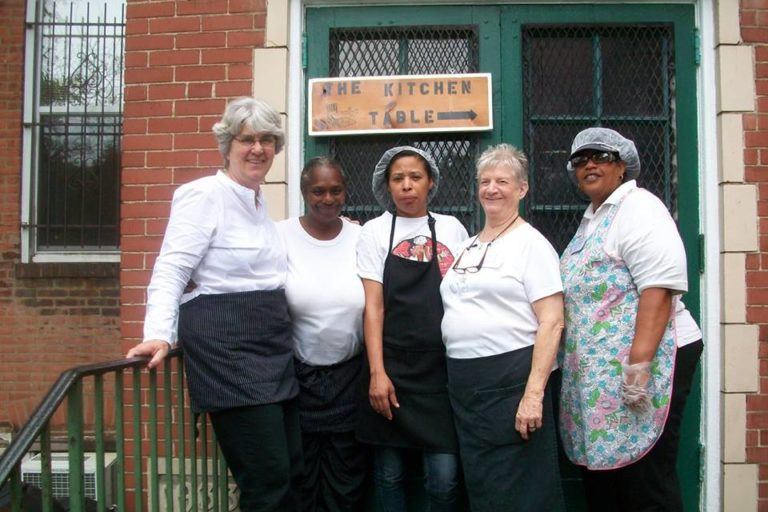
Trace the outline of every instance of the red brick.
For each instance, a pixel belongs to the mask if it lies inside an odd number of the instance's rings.
[[[143,167],[145,164],[146,153],[142,151],[122,151],[121,163],[123,168],[136,167]]]
[[[126,102],[141,101],[146,100],[147,87],[143,85],[134,85],[132,86],[126,86],[124,89],[124,99]]]
[[[745,165],[754,165],[758,164],[758,156],[759,152],[755,149],[744,149],[744,161]]]
[[[140,36],[130,36],[126,37],[126,52],[141,50],[170,49],[174,47],[174,36],[170,35],[142,35]]]
[[[247,96],[252,94],[252,82],[248,81],[241,81],[237,82],[221,82],[216,84],[216,97],[228,97]]]
[[[144,149],[148,150],[153,149],[171,149],[172,137],[169,135],[156,135],[125,135],[123,138],[122,146],[124,150],[137,150]]]
[[[124,114],[126,118],[135,117],[166,117],[172,115],[173,111],[173,103],[169,101],[164,101],[142,102],[134,101],[132,102],[127,102],[124,108]]]
[[[127,169],[122,172],[122,183],[127,185],[134,184],[158,184],[169,183],[172,177],[170,170],[164,169],[151,169],[146,168],[142,169]],[[147,154],[151,155],[152,153]]]
[[[130,52],[126,54],[124,62],[126,68],[142,68],[147,67],[147,52],[141,51],[136,51],[134,52]]]
[[[192,65],[200,64],[200,52],[197,50],[160,50],[156,51],[150,52],[149,57],[150,66]]]
[[[251,48],[258,47],[262,47],[264,44],[264,32],[249,30],[250,31],[230,32],[227,33],[227,47],[233,47],[246,46]]]
[[[120,223],[120,230],[121,236],[136,235],[142,235],[146,234],[146,229],[145,220],[141,219],[123,219]]]
[[[250,63],[253,59],[253,50],[249,48],[243,48],[231,49],[213,49],[203,50],[201,53],[201,60],[203,64],[232,63]]]
[[[240,12],[249,13],[260,11],[266,11],[267,0],[229,0],[229,11],[232,13]]]
[[[180,17],[178,16],[174,18],[165,18],[153,19],[149,21],[149,29],[150,33],[168,33],[191,32],[199,32],[201,27],[201,22],[200,17],[194,16]]]
[[[138,236],[125,236],[121,237],[121,250],[138,251],[159,251],[162,241],[162,237],[159,236],[155,237],[151,237],[144,235]]]
[[[150,235],[163,235],[168,223],[167,219],[158,219],[154,220],[147,220],[146,225],[146,233]]]
[[[768,61],[768,46],[754,46],[755,60],[759,62],[761,61],[765,62]]]
[[[173,198],[173,194],[177,187],[176,185],[165,185],[159,186],[150,186],[146,188],[146,201],[169,201]],[[175,169],[174,174],[175,176]]]
[[[206,99],[204,100],[191,100],[177,101],[176,103],[175,114],[183,116],[186,115],[205,114],[222,113],[226,104],[224,100],[218,99]]]
[[[159,67],[152,68],[148,67],[146,68],[131,68],[126,70],[125,75],[125,83],[128,84],[145,83],[168,82],[172,81],[173,77],[173,69],[164,67],[158,68]]]
[[[740,25],[743,29],[743,27],[753,27],[757,25],[757,20],[756,11],[745,10],[741,10],[740,15]]]
[[[213,136],[210,134],[176,134],[174,137],[174,149],[202,149],[210,146],[213,140]]]
[[[217,150],[212,149],[207,151],[201,151],[198,156],[199,165],[209,167],[213,167],[215,168],[223,166],[223,159],[221,155]],[[211,146],[214,146],[215,142],[211,142]]]
[[[240,30],[253,28],[254,24],[254,20],[252,16],[236,15],[226,15],[222,16],[206,16],[202,18],[202,31],[207,32],[225,30]]]
[[[224,66],[183,66],[175,69],[175,80],[178,81],[190,82],[197,81],[213,81],[224,80],[226,76],[226,71]]]
[[[253,80],[253,68],[252,64],[243,64],[239,65],[235,64],[228,67],[227,79],[232,80],[246,79]]]
[[[148,100],[160,100],[184,98],[186,90],[186,85],[174,83],[170,84],[150,85],[148,89]]]
[[[208,98],[212,97],[212,93],[213,83],[209,82],[203,83],[192,83],[188,84],[187,91],[187,97],[192,98]]]
[[[755,131],[751,132],[745,132],[745,147],[768,147],[768,131]]]
[[[768,271],[746,271],[746,283],[748,287],[764,287],[768,288]],[[765,221],[767,219],[761,219],[761,221]]]
[[[161,152],[151,152],[147,153],[147,166],[156,167],[166,167],[168,168],[182,166],[192,166],[197,164],[197,151],[163,151]],[[168,183],[172,180],[170,176],[164,183]],[[158,181],[157,183],[162,183]]]
[[[199,0],[189,0],[187,1],[177,3],[176,15],[205,14],[222,14],[227,12],[227,2],[223,1]]]
[[[128,19],[141,18],[153,18],[174,16],[176,1],[162,2],[156,2],[155,1],[142,3],[134,2],[128,2],[126,9],[126,16]]]
[[[170,211],[170,204],[163,202],[138,202],[136,203],[123,203],[121,209],[121,218],[167,218]],[[126,247],[122,247],[123,250],[137,250]]]
[[[121,201],[125,202],[132,201],[143,201],[147,200],[146,193],[146,187],[142,186],[122,186],[121,189]]]
[[[189,34],[182,34],[175,36],[175,43],[177,48],[213,48],[224,47],[226,44],[226,34],[223,32],[213,32],[211,33]]]
[[[149,33],[149,27],[147,19],[127,19],[125,32],[127,36],[145,35]]]
[[[149,119],[148,128],[148,133],[174,133],[197,132],[198,126],[198,120],[194,117],[171,117],[167,118],[157,118]]]

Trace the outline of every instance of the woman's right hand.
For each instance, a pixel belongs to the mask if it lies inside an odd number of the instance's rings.
[[[380,372],[376,372],[371,374],[369,390],[369,400],[372,407],[375,411],[390,420],[394,417],[392,415],[391,407],[399,408],[394,386],[392,382],[384,371]]]
[[[170,349],[170,345],[166,342],[162,340],[149,340],[138,344],[128,351],[125,358],[131,358],[135,357],[148,356],[151,358],[147,366],[151,369],[157,366],[167,355]]]

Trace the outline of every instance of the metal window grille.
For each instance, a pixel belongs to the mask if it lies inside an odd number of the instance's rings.
[[[338,77],[430,74],[468,73],[479,71],[479,45],[476,29],[470,26],[402,26],[386,28],[344,28],[331,30],[329,54],[330,74]],[[475,134],[429,134],[376,135],[335,137],[330,140],[329,149],[331,155],[340,161],[348,176],[348,198],[345,214],[364,222],[382,213],[371,192],[371,177],[374,166],[384,151],[394,146],[408,144],[430,152],[441,169],[441,184],[436,197],[430,205],[430,210],[455,215],[472,232],[476,230],[477,220],[475,201],[474,163],[478,149],[478,138]]]
[[[531,163],[530,188],[525,207],[527,217],[561,252],[576,231],[588,201],[567,178],[565,167],[573,137],[582,129],[592,126],[603,126],[615,129],[635,142],[639,152],[642,169],[637,183],[658,195],[676,218],[677,171],[675,133],[674,33],[672,25],[625,25],[617,26],[526,26],[523,30],[524,146]]]
[[[119,244],[120,139],[122,132],[123,53],[125,29],[124,0],[108,0],[100,5],[77,0],[56,3],[50,0],[39,0],[36,5],[34,30],[36,43],[34,100],[32,122],[32,189],[35,196],[32,212],[35,245],[38,251],[95,250],[116,249]]]

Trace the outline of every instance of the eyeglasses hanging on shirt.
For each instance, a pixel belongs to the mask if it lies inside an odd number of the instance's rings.
[[[458,274],[472,273],[476,273],[481,270],[489,248],[493,243],[497,239],[513,225],[519,217],[519,213],[500,231],[486,244],[482,255],[477,264],[464,267],[460,266],[462,258],[468,249],[478,246],[477,242],[480,232],[476,235],[471,244],[463,249],[452,268],[452,270]]]

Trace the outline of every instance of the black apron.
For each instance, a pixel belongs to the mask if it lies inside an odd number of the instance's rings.
[[[296,397],[298,390],[298,384],[294,373],[291,328],[284,289],[204,295],[203,294],[180,306],[178,333],[183,352],[191,406],[193,413],[211,412],[238,407],[276,403]]]
[[[430,452],[457,453],[458,447],[447,389],[447,378],[445,348],[442,341],[441,326],[443,307],[439,289],[442,278],[439,267],[434,218],[429,214],[428,223],[432,239],[432,259],[428,262],[412,261],[392,254],[396,217],[393,213],[388,251],[383,274],[384,321],[383,326],[383,358],[386,372],[393,384],[400,408],[392,408],[393,420],[389,420],[374,411],[367,399],[370,374],[367,365],[363,373],[365,384],[365,399],[360,412],[361,417],[357,433],[361,441],[379,445],[418,449]]]

